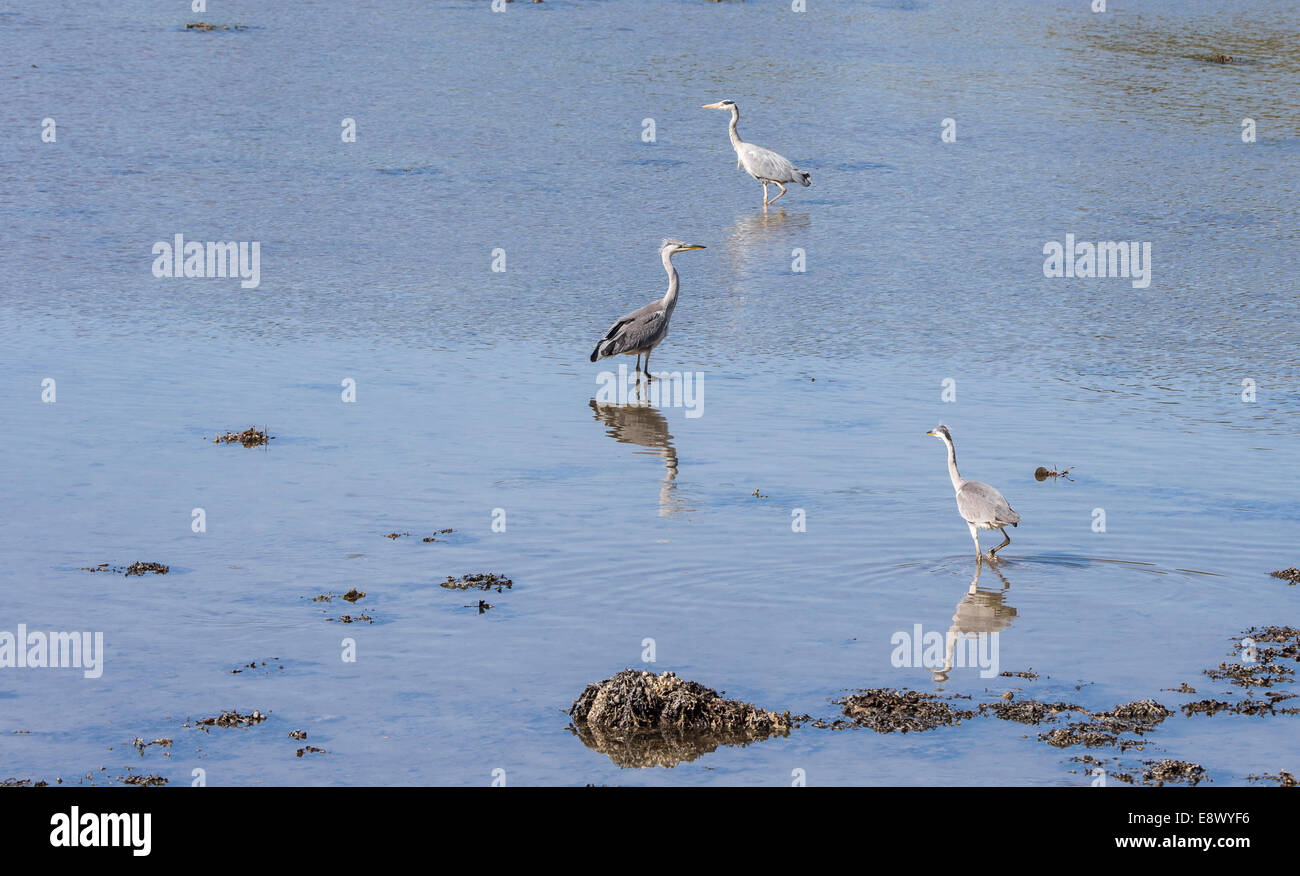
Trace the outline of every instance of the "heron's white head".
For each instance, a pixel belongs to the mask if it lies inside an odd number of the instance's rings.
[[[701,108],[717,109],[722,110],[731,110],[737,107],[734,101],[728,99],[710,104],[704,105]]]
[[[706,247],[702,245],[687,244],[674,239],[665,238],[662,242],[660,251],[662,255],[671,255],[685,251],[705,249]]]
[[[940,425],[926,433],[926,434],[932,437],[938,438],[948,443],[952,442],[950,433],[946,426]]]

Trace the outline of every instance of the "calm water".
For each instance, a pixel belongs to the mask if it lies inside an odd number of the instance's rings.
[[[1,629],[103,630],[105,674],[9,669],[0,676],[0,777],[107,781],[132,768],[185,784],[198,766],[211,784],[487,783],[502,768],[510,784],[787,784],[797,768],[814,784],[1084,784],[1070,755],[1036,741],[1034,729],[991,719],[909,736],[815,730],[710,754],[672,769],[624,770],[568,733],[565,709],[586,685],[628,666],[670,670],[767,707],[831,717],[844,690],[887,685],[991,697],[1009,689],[1098,709],[1149,696],[1173,707],[1195,698],[1163,690],[1187,681],[1208,697],[1225,690],[1202,676],[1250,625],[1297,623],[1296,590],[1266,573],[1297,564],[1297,167],[1300,160],[1300,16],[1293,3],[1112,4],[1100,17],[1080,3],[817,3],[800,16],[782,2],[707,3],[694,0],[516,3],[497,15],[483,2],[385,3],[377,10],[332,0],[288,5],[235,2],[192,16],[186,3],[15,3],[0,15],[0,277],[0,392],[5,443]],[[600,371],[586,356],[612,319],[663,293],[657,241],[668,235],[709,247],[677,256],[683,295],[654,367],[704,374],[701,411],[596,404]],[[1197,760],[1218,784],[1297,766],[1298,719],[1176,716],[1136,756]],[[964,603],[975,566],[937,443],[922,433],[941,421],[953,430],[964,475],[997,484],[1024,518],[984,594]],[[948,631],[957,616],[999,623],[1000,669],[1039,671],[1038,682],[892,666],[895,631]],[[262,283],[153,277],[151,247],[179,232],[191,240],[260,241]],[[1152,242],[1153,280],[1043,278],[1042,246],[1066,237]],[[785,153],[814,178],[764,215],[759,185],[735,169],[723,114],[697,108],[725,97],[740,103],[742,136]],[[516,582],[480,616],[477,596],[437,587],[446,576],[491,570]],[[186,730],[187,719],[258,708],[272,717],[252,730]],[[167,577],[91,575],[79,567],[142,560],[171,564]],[[215,432],[269,424],[271,449],[213,446]],[[171,756],[128,748],[134,737],[173,737]],[[1074,467],[1072,481],[1034,481],[1036,466]],[[296,728],[329,753],[297,759]],[[365,589],[358,607],[312,597]],[[187,33],[194,20],[248,29]],[[940,142],[943,118],[957,119],[957,143]],[[341,119],[356,119],[357,142],[340,142]],[[1244,117],[1257,119],[1257,143],[1240,140]],[[340,660],[342,637],[356,639],[357,662]],[[206,510],[207,532],[191,532],[191,509]],[[56,379],[57,403],[41,403],[43,379]],[[364,609],[374,625],[329,622]],[[56,119],[57,142],[40,141],[44,117]],[[340,400],[344,379],[356,380],[356,404]]]

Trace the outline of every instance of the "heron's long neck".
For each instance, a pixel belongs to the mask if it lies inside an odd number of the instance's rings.
[[[951,441],[945,441],[947,452],[947,464],[951,481],[955,490],[959,490],[965,482],[959,473],[955,456],[955,448]]]
[[[666,308],[670,309],[674,307],[678,296],[679,282],[678,274],[671,260],[671,253],[665,252],[662,257],[663,264],[669,278],[669,283],[667,292],[663,299],[663,302]]]
[[[729,125],[729,136],[734,149],[738,151],[742,148],[743,142],[739,136],[737,128],[739,117],[739,111],[734,105],[731,109],[732,115]]]

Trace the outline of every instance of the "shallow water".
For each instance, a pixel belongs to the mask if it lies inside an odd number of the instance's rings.
[[[1081,3],[824,3],[799,16],[782,3],[548,2],[490,13],[486,3],[251,5],[195,16],[137,1],[90,9],[24,2],[0,17],[4,121],[15,134],[0,147],[0,311],[12,340],[0,349],[8,513],[0,530],[6,605],[0,629],[103,630],[108,654],[103,675],[12,669],[0,673],[0,777],[107,781],[132,768],[183,783],[201,766],[210,784],[383,783],[520,784],[786,784],[802,768],[810,784],[1083,784],[1082,769],[1023,726],[984,718],[922,735],[800,729],[787,738],[715,751],[671,769],[624,770],[568,733],[565,710],[586,685],[630,665],[675,672],[766,707],[832,718],[846,689],[891,686],[995,698],[1005,690],[1102,709],[1147,696],[1176,705],[1225,690],[1199,673],[1232,656],[1235,636],[1253,625],[1296,623],[1296,589],[1266,573],[1297,564],[1295,284],[1300,19],[1292,4],[1183,3],[1168,9],[1080,13]],[[589,364],[589,348],[615,317],[663,293],[657,243],[665,235],[708,246],[677,257],[683,295],[654,368],[703,374],[700,413],[600,403],[598,374],[631,359]],[[1202,762],[1216,784],[1295,767],[1300,719],[1174,715],[1130,761],[1168,756]],[[964,603],[976,567],[937,443],[923,434],[940,421],[953,429],[963,475],[997,484],[1024,519],[977,604]],[[1037,682],[892,666],[892,635],[995,616],[1001,670],[1037,670]],[[153,277],[151,246],[179,232],[189,239],[260,241],[262,283]],[[1044,278],[1043,246],[1065,238],[1151,241],[1154,280]],[[735,169],[723,114],[697,107],[729,96],[742,107],[741,135],[782,152],[814,177],[764,215],[759,185]],[[513,578],[511,591],[481,596],[437,587],[449,575],[492,570]],[[264,725],[206,733],[182,725],[227,709],[270,712]],[[213,446],[214,433],[268,424],[270,448]],[[167,577],[91,575],[80,566],[167,562]],[[355,587],[368,594],[357,606],[311,599]],[[171,753],[127,747],[134,737],[175,739]],[[1072,480],[1034,481],[1037,466],[1072,467]],[[293,728],[329,753],[297,759]],[[248,30],[187,33],[196,18]],[[57,143],[41,143],[39,119],[56,118]],[[957,119],[957,143],[939,141],[942,118]],[[343,117],[357,119],[357,143],[339,141]],[[1258,119],[1258,142],[1240,141],[1245,116]],[[57,403],[41,403],[42,379],[57,380]],[[191,509],[206,510],[207,532],[191,532]],[[357,662],[339,659],[344,636],[356,640]],[[1214,65],[1196,57],[1217,50],[1241,61]],[[340,400],[344,379],[356,380],[356,404]],[[493,249],[505,249],[507,271],[490,271]],[[363,610],[374,625],[330,622]]]

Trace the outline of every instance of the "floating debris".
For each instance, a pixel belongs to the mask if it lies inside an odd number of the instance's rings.
[[[474,573],[457,578],[450,576],[439,586],[448,589],[468,590],[472,589],[487,590],[495,588],[498,593],[502,593],[504,589],[512,589],[512,580],[503,576],[499,576],[494,573]]]
[[[149,573],[164,575],[169,573],[169,566],[159,563],[138,561],[125,567],[111,565],[105,562],[93,567],[83,567],[79,570],[93,572],[105,572],[127,576],[142,576]]]
[[[431,543],[437,541],[436,535],[444,535],[453,533],[455,531],[449,527],[438,531],[435,535],[431,535],[423,538],[420,540],[425,543]]]
[[[359,591],[354,587],[340,597],[349,603],[354,604],[358,601],[366,596],[366,591]]]
[[[169,566],[163,564],[152,562],[135,562],[125,569],[125,576],[142,576],[149,573],[164,575],[169,573]]]
[[[1277,775],[1266,774],[1260,775],[1249,775],[1245,778],[1250,781],[1270,781],[1275,783],[1282,787],[1296,787],[1299,783],[1295,776],[1286,771],[1280,771]]]
[[[384,536],[389,539],[394,540],[401,537],[408,537],[412,534],[408,531],[409,532],[393,532],[389,533]]]
[[[1084,764],[1094,768],[1088,771],[1090,775],[1095,775],[1099,771],[1104,772],[1107,778],[1112,778],[1131,785],[1135,783],[1134,777],[1129,773],[1122,772],[1112,769],[1105,769],[1106,760],[1099,759],[1087,754],[1071,757],[1070,761]]]
[[[979,713],[991,712],[1000,719],[1029,724],[1037,724],[1053,720],[1057,715],[1069,712],[1081,712],[1087,714],[1087,710],[1080,706],[1063,702],[1045,703],[1030,699],[1012,702],[1004,693],[1003,698],[1008,702],[985,704],[981,704],[978,709]]]
[[[306,739],[308,734],[305,730],[298,729],[292,731],[288,734],[289,738],[299,741]]]
[[[162,738],[156,739],[150,742],[145,742],[143,738],[138,737],[132,742],[132,746],[136,748],[140,755],[143,756],[145,748],[156,745],[166,748],[171,748],[173,744],[173,740],[169,738]]]
[[[740,701],[723,699],[717,691],[667,672],[656,675],[648,671],[627,669],[604,681],[588,685],[569,710],[574,722],[570,728],[588,747],[605,754],[622,767],[671,766],[694,759],[723,745],[745,745],[777,735],[784,736],[806,716],[793,717],[788,713],[775,713]]]
[[[135,775],[133,774],[126,777],[121,780],[123,784],[127,785],[153,787],[160,786],[165,786],[169,780],[158,775]]]
[[[975,715],[974,711],[953,707],[942,696],[911,690],[867,689],[834,702],[841,707],[849,722],[838,721],[832,724],[813,724],[838,729],[848,726],[864,727],[880,733],[901,732],[923,732],[943,726],[957,725]]]
[[[251,427],[241,433],[227,432],[219,435],[213,439],[214,443],[225,444],[239,443],[246,448],[267,445],[274,437],[269,435],[265,427],[260,430],[255,427]]]
[[[1161,704],[1152,700],[1141,700],[1118,706],[1110,712],[1095,713],[1093,717],[1103,721],[1120,732],[1143,733],[1149,732],[1173,713]]]
[[[1206,771],[1201,765],[1184,761],[1167,759],[1159,761],[1145,761],[1147,768],[1143,775],[1144,782],[1151,785],[1162,786],[1167,782],[1180,783],[1185,782],[1192,786],[1196,785],[1206,777]]]
[[[1024,671],[1004,671],[999,673],[1000,677],[1017,677],[1026,679],[1035,680],[1039,678],[1039,674],[1035,672],[1031,669]]]
[[[1300,582],[1300,569],[1293,567],[1289,567],[1286,569],[1270,572],[1271,576],[1288,581],[1289,584],[1294,585]]]
[[[350,615],[344,615],[337,618],[332,618],[329,620],[347,624],[363,622],[374,624],[374,618],[364,613],[354,617]]]
[[[1204,670],[1204,674],[1213,680],[1226,681],[1244,690],[1242,698],[1236,701],[1207,699],[1185,704],[1181,708],[1185,716],[1200,714],[1211,716],[1221,712],[1251,716],[1300,714],[1300,708],[1277,705],[1284,701],[1296,699],[1298,695],[1293,693],[1267,692],[1263,700],[1250,698],[1252,688],[1267,688],[1279,684],[1294,684],[1295,668],[1278,663],[1279,659],[1300,660],[1300,628],[1272,625],[1248,629],[1233,641],[1249,640],[1253,643],[1249,655],[1243,654],[1241,663],[1222,663],[1216,668]]]
[[[1235,702],[1207,699],[1182,705],[1182,712],[1189,717],[1195,714],[1204,714],[1209,716],[1222,712],[1251,716],[1268,715],[1291,715],[1300,714],[1300,707],[1277,708],[1276,702],[1296,698],[1296,694],[1269,693],[1266,700],[1255,700],[1245,699]]]
[[[487,611],[495,607],[495,606],[483,600],[478,600],[477,605],[467,605],[463,607],[473,608],[477,607],[479,615],[483,614]]]
[[[1049,478],[1055,479],[1062,478],[1073,483],[1073,478],[1068,477],[1068,473],[1073,470],[1074,466],[1059,470],[1051,469],[1041,466],[1035,469],[1034,476],[1037,481],[1042,482]]]
[[[1145,761],[1138,768],[1142,785],[1161,787],[1166,783],[1186,783],[1193,786],[1206,779],[1206,771],[1201,765],[1184,761],[1166,759],[1158,761],[1152,760]],[[1104,774],[1106,779],[1114,779],[1130,785],[1138,784],[1138,778],[1132,773],[1106,767],[1107,761],[1094,758],[1090,754],[1077,757],[1071,757],[1071,761],[1082,763],[1094,768],[1088,771],[1090,775]]]
[[[1117,706],[1109,712],[1090,713],[1088,721],[1076,722],[1039,735],[1040,740],[1061,748],[1079,744],[1089,747],[1108,745],[1117,745],[1121,751],[1131,747],[1140,749],[1146,745],[1146,739],[1129,739],[1123,738],[1127,733],[1140,737],[1151,731],[1173,713],[1162,705],[1149,699]]]
[[[758,498],[767,498],[770,497],[766,494],[762,494],[759,489],[755,489],[751,496]]]
[[[1244,633],[1244,637],[1251,638],[1257,643],[1282,644],[1283,648],[1273,649],[1260,649],[1262,659],[1271,660],[1279,656],[1295,660],[1300,660],[1300,629],[1287,626],[1270,626],[1252,628]]]
[[[240,667],[230,670],[230,674],[240,674],[248,670],[255,670],[259,668],[266,668],[268,665],[266,661],[259,662],[253,661],[247,664],[241,664]],[[261,674],[268,675],[271,673],[272,669],[267,669]],[[279,664],[275,669],[284,670],[283,664]],[[273,660],[277,660],[281,658],[270,658]]]
[[[249,727],[267,720],[267,715],[255,709],[250,715],[240,715],[237,711],[224,712],[218,716],[201,719],[195,722],[194,726],[207,729],[213,726],[226,728],[233,727]]]
[[[296,756],[300,758],[304,756],[305,753],[328,753],[324,749],[309,745],[303,748],[297,749]]]
[[[249,27],[242,25],[217,25],[204,22],[196,22],[194,23],[188,23],[184,26],[186,30],[206,31],[240,31],[247,30]]]
[[[1266,659],[1262,652],[1256,662],[1249,664],[1237,664],[1221,663],[1217,668],[1204,670],[1204,674],[1213,680],[1226,680],[1235,685],[1242,687],[1270,687],[1277,683],[1290,683],[1294,681],[1295,670]]]

